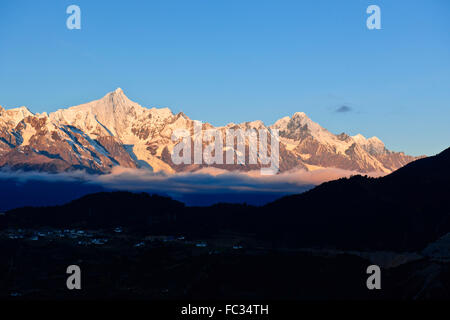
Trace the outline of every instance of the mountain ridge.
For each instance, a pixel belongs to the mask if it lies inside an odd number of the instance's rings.
[[[160,171],[170,174],[178,172],[195,171],[207,165],[174,165],[170,156],[176,142],[170,138],[175,129],[187,129],[193,131],[194,121],[183,113],[174,114],[169,108],[146,108],[130,100],[120,87],[99,99],[49,113],[34,114],[25,107],[6,110],[0,107],[0,166],[13,169],[61,172],[80,169],[96,173],[109,173],[113,167],[118,165],[129,168],[146,167],[156,172]],[[377,172],[383,174],[389,173],[420,157],[408,156],[401,152],[389,151],[381,140],[375,137],[367,139],[359,134],[352,137],[344,133],[335,135],[311,120],[304,112],[296,112],[291,117],[287,116],[268,126],[259,120],[215,127],[207,123],[202,124],[203,129],[215,128],[223,132],[228,129],[261,129],[270,134],[270,129],[278,129],[280,134],[280,172],[301,169],[307,171],[328,168],[335,168],[364,173]],[[252,171],[264,166],[259,158],[256,164],[243,166],[237,164],[212,164],[217,168],[232,171]]]

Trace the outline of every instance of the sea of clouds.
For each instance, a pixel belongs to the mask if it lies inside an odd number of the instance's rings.
[[[52,205],[71,200],[88,193],[103,191],[112,191],[116,190],[162,194],[184,202],[188,205],[208,205],[218,202],[245,202],[250,204],[261,205],[285,195],[304,192],[323,182],[357,174],[356,172],[339,169],[321,169],[312,171],[296,170],[280,173],[276,175],[261,175],[259,170],[244,172],[232,172],[211,167],[192,172],[172,174],[167,174],[160,172],[153,172],[146,169],[135,169],[119,167],[114,167],[111,173],[105,174],[89,174],[83,171],[75,171],[56,174],[52,173],[0,170],[0,191],[2,195],[0,199],[0,211],[22,205]],[[370,176],[377,176],[380,174],[374,173]]]

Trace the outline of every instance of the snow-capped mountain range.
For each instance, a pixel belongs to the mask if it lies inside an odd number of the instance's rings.
[[[34,170],[52,172],[60,172],[79,169],[94,173],[109,173],[115,165],[130,168],[146,168],[156,172],[161,171],[168,173],[194,171],[206,166],[197,164],[187,165],[175,165],[171,159],[171,153],[176,142],[171,139],[173,131],[180,128],[192,130],[195,122],[182,113],[174,114],[167,108],[145,108],[129,99],[119,87],[98,100],[50,113],[34,114],[25,107],[6,110],[0,107],[0,167],[21,170]],[[284,117],[268,127],[260,121],[231,124],[215,129],[278,129],[280,137],[280,172],[298,169],[309,171],[325,168],[336,168],[365,173],[374,172],[389,173],[416,159],[401,152],[393,152],[386,149],[384,143],[376,137],[366,139],[363,135],[350,136],[344,133],[335,135],[311,120],[302,112],[297,112],[291,117]],[[259,161],[257,165],[241,165],[235,164],[211,165],[227,170],[247,171],[257,169],[262,166]],[[207,123],[202,128],[210,129],[215,127]]]

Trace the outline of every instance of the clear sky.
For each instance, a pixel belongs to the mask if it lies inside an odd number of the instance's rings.
[[[129,98],[145,106],[168,106],[175,112],[182,111],[190,117],[217,125],[259,119],[269,124],[284,116],[303,111],[313,120],[335,133],[362,134],[368,137],[375,135],[384,141],[388,148],[413,154],[434,154],[450,146],[450,0],[406,1],[356,0],[334,1],[197,0],[125,1],[42,1],[0,0],[0,105],[9,108],[24,105],[34,112],[52,111],[96,99],[118,87],[122,88]],[[381,30],[368,30],[366,26],[366,9],[371,3],[381,7]],[[66,7],[76,3],[81,9],[81,30],[69,30],[66,26]]]

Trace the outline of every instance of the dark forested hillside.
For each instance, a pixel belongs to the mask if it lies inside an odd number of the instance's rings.
[[[450,231],[450,169],[450,148],[435,156],[418,160],[383,178],[371,178],[359,176],[328,182],[302,194],[284,197],[263,207],[229,204],[219,204],[208,207],[186,207],[181,203],[166,197],[125,192],[99,193],[86,196],[62,206],[15,209],[0,217],[1,227],[20,226],[24,227],[45,226],[68,228],[76,226],[88,228],[107,228],[119,225],[127,227],[134,231],[163,233],[168,231],[183,234],[211,236],[224,231],[251,234],[257,239],[268,241],[274,246],[291,247],[325,247],[366,250],[418,250]]]

